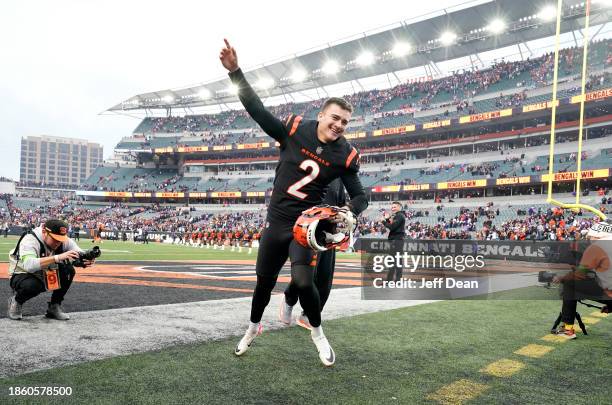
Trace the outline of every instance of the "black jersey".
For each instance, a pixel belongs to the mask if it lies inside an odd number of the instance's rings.
[[[335,179],[329,186],[327,192],[322,203],[334,206],[343,206],[347,204],[346,198],[346,194],[344,189],[344,185],[342,184],[341,179]]]
[[[264,108],[263,104],[246,80],[240,69],[229,74],[231,79],[239,87],[239,97],[246,110],[265,132],[280,143],[280,158],[276,170],[273,191],[268,211],[269,217],[295,221],[303,211],[322,202],[329,184],[335,179],[341,178],[351,198],[352,209],[357,215],[367,207],[367,200],[361,184],[357,175],[359,170],[359,153],[342,137],[331,143],[321,143],[317,137],[318,121],[305,119],[301,116],[291,115],[285,120],[281,121]]]
[[[292,217],[297,218],[304,210],[321,203],[327,191],[328,186],[333,180],[342,176],[357,175],[359,169],[358,164],[359,157],[357,151],[342,137],[335,142],[326,144],[319,141],[316,135],[318,121],[305,120],[298,116],[292,116],[287,120],[289,131],[289,135],[285,142],[281,143],[279,164],[276,169],[274,188],[270,204],[270,211],[277,216],[286,216],[285,213],[290,213]]]

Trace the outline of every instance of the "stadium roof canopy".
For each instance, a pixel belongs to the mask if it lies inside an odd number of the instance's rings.
[[[416,67],[425,66],[432,76],[440,74],[435,63],[462,57],[476,56],[480,53],[553,36],[556,28],[556,2],[541,0],[475,0],[452,8],[438,11],[338,41],[251,69],[247,69],[246,76],[262,95],[267,97],[284,95],[363,78],[395,72]],[[195,86],[185,88],[160,90],[136,95],[112,107],[107,111],[118,111],[187,108],[234,103],[238,101],[237,96],[231,90],[229,78],[225,77]],[[579,31],[585,24],[586,2],[567,0],[563,3],[561,33]],[[612,12],[610,0],[592,0],[590,12],[590,25],[603,27],[610,19]]]

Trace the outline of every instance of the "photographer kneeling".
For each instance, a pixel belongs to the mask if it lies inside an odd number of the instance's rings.
[[[8,318],[15,320],[22,320],[22,305],[30,299],[47,290],[53,290],[45,317],[60,320],[67,320],[71,318],[62,309],[61,304],[75,276],[74,264],[83,267],[91,266],[99,254],[99,249],[92,255],[89,251],[83,259],[84,251],[71,239],[67,236],[68,226],[64,221],[53,219],[47,221],[41,226],[23,234],[14,250],[10,255],[9,275],[11,288],[14,293],[9,299],[8,312]]]
[[[553,281],[562,283],[562,296],[563,302],[561,314],[562,326],[557,330],[557,334],[568,339],[576,339],[574,324],[577,313],[577,304],[579,300],[588,299],[604,304],[602,312],[608,312],[612,306],[612,224],[601,222],[593,225],[586,235],[587,239],[592,241],[583,253],[580,263],[575,270],[566,275],[555,277]]]

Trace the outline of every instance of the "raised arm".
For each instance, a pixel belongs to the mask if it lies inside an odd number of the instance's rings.
[[[233,84],[237,86],[239,99],[248,113],[258,124],[264,132],[276,140],[282,145],[288,137],[288,131],[282,121],[277,118],[266,109],[258,96],[248,82],[238,64],[238,58],[235,50],[229,43],[227,39],[224,39],[225,43],[225,47],[221,50],[219,58],[222,64],[229,72],[229,76]]]

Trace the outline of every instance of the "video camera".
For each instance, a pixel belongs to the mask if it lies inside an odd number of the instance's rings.
[[[552,283],[553,280],[555,276],[555,273],[548,271],[540,271],[538,274],[538,282],[541,283]]]
[[[538,283],[551,283],[556,276],[565,274],[561,273],[556,273],[548,271],[540,271],[538,274]],[[595,271],[587,271],[582,273],[584,275],[577,281],[592,280],[596,280],[597,277]],[[569,273],[565,273],[566,276]],[[572,271],[577,271],[576,269]]]
[[[93,248],[88,250],[84,252],[79,252],[79,257],[71,264],[75,267],[86,267],[84,262],[93,260],[101,256],[101,251],[99,247],[98,246],[94,246]]]
[[[542,286],[549,289],[553,287],[552,286],[553,281],[558,275],[562,280],[562,277],[568,274],[567,272],[557,272],[545,271],[541,271],[539,272],[538,273],[538,283],[540,283],[544,285]]]

